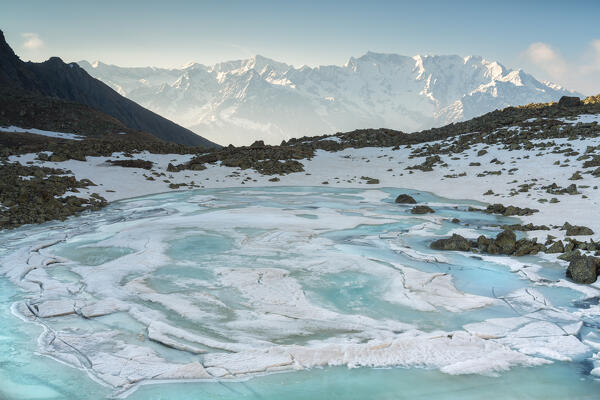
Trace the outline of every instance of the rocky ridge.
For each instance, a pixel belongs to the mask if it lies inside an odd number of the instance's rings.
[[[75,63],[66,64],[59,57],[53,57],[42,63],[22,62],[6,42],[2,31],[0,31],[0,100],[4,114],[0,117],[0,121],[7,118],[7,113],[13,112],[14,107],[20,107],[17,115],[10,115],[12,122],[28,122],[17,126],[45,129],[41,126],[32,126],[38,116],[32,113],[30,109],[39,108],[37,104],[43,104],[48,102],[56,104],[60,101],[82,105],[111,116],[132,130],[144,131],[164,140],[182,144],[209,147],[213,147],[217,145],[170,121],[148,110],[136,103],[122,96],[100,81],[92,77]],[[27,108],[22,104],[28,99]],[[47,118],[53,118],[50,114]]]

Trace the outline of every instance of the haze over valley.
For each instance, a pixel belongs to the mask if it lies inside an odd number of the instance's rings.
[[[224,62],[209,66],[193,63],[179,69],[169,69],[149,67],[126,68],[95,62],[78,62],[89,74],[105,83],[122,95],[218,144],[248,145],[258,139],[268,144],[278,144],[283,140],[305,136],[313,136],[366,128],[381,127],[411,132],[465,120],[507,106],[556,101],[562,96],[574,94],[556,84],[539,81],[524,71],[507,69],[502,64],[475,56],[406,56],[369,52],[358,58],[352,57],[342,66],[295,67],[258,55],[248,59]]]

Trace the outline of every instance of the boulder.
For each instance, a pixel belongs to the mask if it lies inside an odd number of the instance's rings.
[[[461,236],[457,234],[453,234],[450,238],[436,240],[430,244],[430,248],[437,250],[462,251],[469,251],[473,245],[473,243]]]
[[[129,168],[139,168],[149,170],[153,167],[153,162],[145,160],[137,159],[131,160],[107,160],[107,164],[108,163],[112,165],[124,167]]]
[[[171,163],[168,163],[167,170],[167,172],[178,172],[179,170],[176,166]]]
[[[484,253],[489,251],[488,250],[489,246],[492,244],[492,240],[483,235],[482,235],[478,237],[477,242],[477,246],[480,251]]]
[[[198,163],[194,163],[189,165],[189,169],[195,171],[205,170],[206,168],[206,166],[202,164]]]
[[[566,261],[570,261],[576,258],[581,256],[581,254],[579,250],[568,250],[565,246],[565,252],[559,256],[558,255],[558,259]]]
[[[562,230],[566,230],[566,236],[570,236],[593,235],[595,233],[590,228],[583,226],[575,226],[568,224],[570,223],[565,223],[561,229]]]
[[[361,179],[367,182],[365,183],[368,184],[378,184],[380,183],[379,179],[375,178],[368,177],[366,176],[362,176]]]
[[[545,247],[541,244],[538,243],[534,240],[522,239],[516,242],[516,248],[514,254],[515,256],[534,255],[541,251],[545,250]]]
[[[404,204],[415,204],[417,203],[415,199],[411,196],[407,194],[399,194],[395,200],[395,203]]]
[[[431,208],[425,205],[417,205],[411,209],[411,213],[414,214],[421,214],[434,213],[435,211]]]
[[[582,105],[581,99],[579,97],[569,96],[562,96],[558,102],[559,106],[564,107],[576,107]]]
[[[578,283],[589,284],[593,283],[596,281],[598,274],[598,268],[600,264],[600,259],[595,257],[585,256],[580,256],[572,258],[566,272],[567,277]]]
[[[499,247],[502,254],[510,255],[515,251],[516,247],[516,236],[514,232],[510,230],[505,230],[498,234],[494,242]]]
[[[539,211],[538,209],[522,208],[518,207],[509,205],[510,206],[506,206],[499,204],[494,204],[490,205],[486,208],[485,212],[491,214],[500,214],[506,216],[527,216]]]
[[[546,253],[552,254],[559,253],[563,253],[564,251],[564,246],[562,242],[562,241],[559,240],[555,242],[547,248]]]
[[[487,253],[490,254],[502,254],[502,248],[501,248],[497,245],[495,241],[492,241],[487,248]]]
[[[49,157],[49,161],[54,162],[63,162],[67,160],[66,156],[65,156],[61,154],[54,154],[54,153]]]

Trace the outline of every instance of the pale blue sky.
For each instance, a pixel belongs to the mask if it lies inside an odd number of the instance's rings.
[[[46,1],[2,0],[0,26],[14,50],[25,60],[41,61],[53,55],[61,56],[65,61],[96,60],[119,65],[175,67],[191,61],[207,64],[259,54],[295,65],[342,64],[351,56],[359,56],[368,51],[397,53],[406,55],[439,54],[480,55],[500,62],[511,68],[522,67],[541,79],[549,79],[587,94],[600,91],[600,1],[425,1],[175,1]]]

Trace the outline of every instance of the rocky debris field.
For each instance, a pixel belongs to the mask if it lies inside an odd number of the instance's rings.
[[[406,167],[407,170],[432,171],[436,166],[445,167],[449,165],[440,158],[444,155],[458,155],[478,144],[491,145],[500,144],[509,150],[546,150],[551,148],[568,156],[575,156],[568,148],[556,148],[552,141],[546,142],[540,141],[563,138],[574,139],[598,136],[598,123],[580,123],[574,126],[563,120],[583,114],[600,114],[600,100],[597,96],[586,98],[583,102],[570,98],[558,103],[536,104],[520,107],[508,107],[468,121],[410,134],[387,129],[367,129],[327,136],[307,137],[282,142],[280,146],[270,146],[259,140],[250,146],[238,147],[231,146],[210,150],[165,142],[143,132],[132,132],[123,127],[124,136],[116,132],[100,137],[93,137],[78,143],[67,140],[51,140],[29,143],[17,134],[0,136],[0,157],[42,151],[50,151],[52,161],[83,160],[88,156],[108,156],[117,151],[133,152],[146,151],[159,154],[197,154],[192,160],[179,164],[173,164],[170,168],[172,172],[184,170],[204,170],[208,163],[243,169],[253,169],[265,175],[280,175],[305,171],[300,160],[313,158],[316,150],[339,151],[349,148],[388,147],[411,146],[421,144],[412,151],[410,158],[426,157],[422,163]],[[584,161],[584,168],[600,167],[600,155],[593,154],[595,148],[578,158]],[[499,171],[483,171],[482,176],[502,173]],[[478,157],[485,155],[488,150],[482,149],[476,153]],[[502,165],[503,161],[495,160],[495,165]],[[600,169],[594,173],[600,174]]]
[[[59,169],[33,166],[25,166],[15,163],[1,163],[0,168],[0,229],[7,228],[13,228],[24,224],[39,223],[57,219],[63,220],[69,216],[88,210],[96,210],[106,205],[106,200],[101,196],[95,193],[88,197],[79,197],[75,195],[82,188],[94,186],[93,182],[87,179],[77,180],[67,171]]]
[[[468,121],[409,134],[387,129],[367,129],[327,136],[306,137],[284,141],[278,146],[270,146],[258,141],[250,146],[240,147],[230,146],[199,155],[187,163],[174,166],[176,170],[201,170],[208,164],[220,163],[220,165],[245,169],[254,169],[263,174],[285,174],[304,171],[300,160],[313,158],[316,150],[337,151],[350,148],[411,146],[424,143],[411,153],[412,158],[426,156],[424,162],[405,168],[411,170],[432,171],[435,166],[448,166],[439,156],[459,154],[478,144],[492,145],[499,144],[510,150],[521,150],[546,149],[552,146],[551,142],[537,143],[536,140],[546,139],[594,137],[598,135],[597,123],[584,123],[573,126],[560,118],[572,118],[582,114],[600,114],[600,98],[591,96],[582,101],[577,98],[566,98],[558,103],[536,104],[520,107],[511,107],[490,113]],[[589,156],[588,167],[599,162]],[[483,149],[478,152],[478,157],[486,154],[487,150]],[[493,174],[497,171],[488,171],[483,174]]]
[[[545,243],[537,243],[536,238],[530,239],[524,238],[518,239],[513,230],[505,229],[494,238],[487,237],[482,235],[475,240],[469,240],[457,233],[448,238],[439,239],[431,243],[430,247],[435,250],[454,251],[461,251],[497,255],[501,254],[519,257],[529,255],[535,255],[541,252],[552,254],[561,253],[558,258],[570,262],[569,266],[566,272],[567,277],[578,283],[594,283],[600,273],[600,243],[595,242],[591,239],[586,243],[573,238],[567,238],[566,244],[549,235]],[[588,260],[583,262],[580,260]]]
[[[153,166],[153,162],[145,160],[134,159],[132,160],[107,160],[107,163],[110,163],[112,165],[119,166],[127,168],[139,168],[147,170],[151,170]]]
[[[83,140],[78,141],[67,139],[53,138],[25,133],[5,133],[0,133],[0,159],[13,155],[43,152],[42,159],[55,162],[60,162],[68,160],[74,160],[85,161],[86,157],[109,156],[116,152],[134,153],[146,151],[156,154],[194,154],[204,150],[203,148],[191,147],[162,141],[142,132],[133,132],[121,134],[107,134],[101,137],[87,137]]]
[[[65,132],[70,132],[92,137],[99,137],[111,133],[116,134],[122,132],[134,132],[116,119],[85,105],[73,102],[69,102],[55,98],[39,96],[32,94],[26,95],[21,93],[17,94],[10,91],[0,90],[0,126],[16,126],[25,128],[34,127],[50,131]]]
[[[267,146],[261,141],[257,141],[250,146],[244,147],[238,147],[230,146],[216,150],[203,154],[198,155],[188,162],[171,167],[172,171],[189,170],[201,170],[206,168],[205,164],[212,164],[219,163],[223,166],[238,168],[244,170],[249,169],[253,169],[262,174],[269,175],[279,174],[280,175],[304,171],[303,165],[297,160],[310,159],[314,156],[314,147],[302,145],[294,146],[288,146],[283,144],[280,146]]]
[[[600,273],[600,243],[591,239],[587,242],[579,241],[571,236],[587,236],[595,234],[593,230],[584,226],[575,226],[566,222],[558,229],[565,231],[566,237],[565,243],[551,235],[547,235],[545,243],[538,243],[536,238],[517,238],[516,231],[550,230],[548,226],[536,226],[532,224],[523,225],[519,224],[502,226],[502,231],[495,237],[488,237],[481,235],[475,240],[470,240],[455,232],[449,237],[436,240],[430,244],[430,249],[445,251],[459,251],[485,254],[514,256],[519,257],[541,253],[559,254],[558,259],[570,262],[569,266],[566,272],[567,277],[578,283],[594,283]],[[539,211],[538,210],[493,204],[484,209],[469,207],[469,211],[499,214],[505,216],[527,216]],[[428,206],[419,204],[410,209],[410,214],[420,214],[435,213],[435,210]],[[407,194],[399,194],[394,203],[411,205],[418,203],[413,197]],[[459,220],[451,221],[458,224]]]
[[[596,180],[600,178],[600,97],[596,96],[581,101],[568,98],[557,103],[510,107],[465,122],[411,134],[388,130],[362,130],[330,136],[294,139],[277,146],[269,146],[259,141],[250,146],[208,150],[166,143],[158,140],[146,141],[143,135],[132,132],[125,134],[112,133],[101,137],[89,137],[80,141],[52,138],[41,139],[33,134],[0,133],[2,168],[10,164],[8,160],[56,168],[67,164],[80,178],[100,179],[98,190],[102,196],[112,199],[168,190],[239,185],[312,185],[325,184],[346,187],[361,185],[418,188],[462,198],[480,199],[491,205],[474,207],[470,211],[519,217],[523,222],[500,227],[507,233],[500,237],[469,238],[451,237],[436,245],[441,248],[458,247],[464,251],[518,256],[536,254],[559,255],[559,259],[568,262],[579,257],[598,257],[597,243],[592,238],[598,224],[586,227],[579,210],[596,208],[600,197]],[[398,204],[414,205],[406,211],[415,215],[437,214],[430,205],[417,203],[410,195],[404,194],[395,199]],[[31,217],[16,218],[26,211],[10,201],[2,204],[3,213],[13,213],[9,227],[37,220]],[[26,173],[15,185],[29,185]],[[569,273],[574,281],[589,281],[574,273]],[[558,222],[554,209],[560,210],[565,216]],[[54,218],[52,213],[44,213],[41,221]],[[501,199],[515,204],[503,206]],[[111,172],[114,167],[128,172]],[[584,242],[574,236],[588,236]],[[523,232],[523,237],[516,238],[515,232]],[[131,191],[146,186],[153,189]],[[114,180],[118,174],[120,187]],[[504,246],[507,239],[512,245]]]

